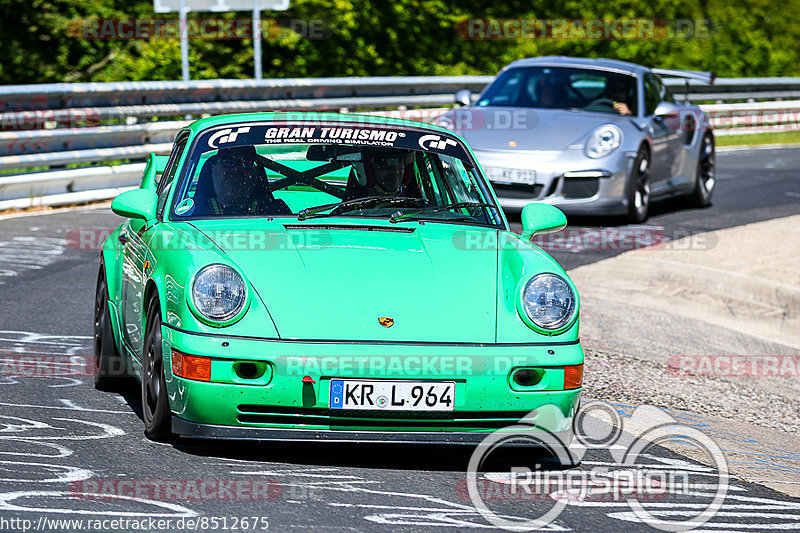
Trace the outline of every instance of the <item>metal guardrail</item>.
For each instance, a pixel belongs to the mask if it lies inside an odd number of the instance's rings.
[[[87,107],[106,107],[151,104],[275,99],[280,100],[405,95],[444,94],[449,95],[464,87],[476,93],[492,80],[494,76],[463,76],[435,77],[409,77],[301,78],[273,80],[228,80],[98,83],[0,86],[0,111],[23,110],[46,110]],[[796,96],[800,89],[800,78],[719,78],[711,86],[690,80],[690,99],[727,101],[745,98],[764,98],[790,98]],[[684,86],[684,80],[666,79],[665,84],[676,89]]]
[[[8,176],[0,178],[0,210],[26,208],[35,206],[60,205],[95,201],[109,199],[139,183],[145,166],[144,162],[111,166],[100,166]]]
[[[800,98],[800,77],[766,77],[762,78],[717,78],[711,86],[691,80],[689,82],[689,100],[693,102],[709,102],[714,101],[718,103],[755,99],[762,100],[768,100]],[[682,94],[685,86],[684,80],[670,78],[663,81],[677,94]]]
[[[139,82],[0,86],[0,110],[2,114],[0,137],[0,172],[90,163],[144,159],[150,152],[167,153],[176,132],[189,121],[173,119],[236,112],[348,109],[432,121],[454,102],[453,94],[464,87],[476,93],[492,80],[492,76],[455,76],[451,77],[399,77],[251,80],[218,80],[183,82]],[[800,78],[732,78],[718,80],[711,86],[675,79],[664,80],[681,99],[688,89],[688,100],[695,102],[717,102],[700,105],[710,114],[718,135],[763,131],[767,127],[800,130]],[[76,201],[80,198],[98,199],[93,191],[105,190],[109,193],[137,184],[143,167],[140,163],[92,166],[77,169],[40,171],[0,176],[0,209],[32,205]],[[399,107],[404,111],[377,111]]]
[[[354,98],[423,95],[451,95],[463,87],[477,92],[494,78],[490,76],[466,76],[436,77],[417,76],[405,77],[302,78],[269,80],[215,80],[180,82],[146,82],[90,83],[5,86],[0,88],[0,111],[25,110],[50,110],[87,107],[100,108],[120,106],[186,103],[204,103],[228,101],[291,100],[314,100],[326,98]]]

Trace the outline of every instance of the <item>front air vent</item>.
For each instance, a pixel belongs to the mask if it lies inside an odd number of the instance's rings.
[[[336,410],[324,408],[310,408],[249,405],[238,405],[239,414],[237,418],[240,423],[249,424],[313,426],[329,429],[363,428],[365,430],[427,430],[441,431],[498,429],[517,423],[523,418],[532,421],[536,414],[526,411],[460,411],[438,412],[376,411],[362,411]]]
[[[566,198],[589,198],[595,195],[599,190],[600,183],[599,178],[564,178],[564,183],[562,189],[562,195]]]

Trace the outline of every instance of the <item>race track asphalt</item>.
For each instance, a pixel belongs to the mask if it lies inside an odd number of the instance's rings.
[[[157,444],[144,438],[138,389],[133,384],[124,395],[95,391],[90,377],[0,377],[0,531],[21,531],[21,519],[42,530],[78,530],[77,525],[59,527],[43,519],[172,519],[166,531],[211,530],[211,518],[226,519],[228,530],[263,530],[263,516],[273,531],[327,530],[414,531],[493,528],[465,496],[465,478],[470,449],[436,446],[359,445],[180,441],[175,444]],[[76,229],[110,229],[122,221],[106,209],[80,209],[52,214],[0,219],[0,353],[5,357],[22,354],[51,355],[55,365],[91,353],[92,306],[100,253],[70,248],[65,238]],[[712,208],[692,210],[676,199],[656,205],[647,225],[670,235],[692,234],[800,213],[800,148],[725,152],[718,155],[719,181]],[[734,478],[721,509],[702,530],[721,531],[800,528],[800,502],[763,486]],[[657,445],[639,456],[638,468],[686,472],[688,490],[643,499],[644,508],[661,518],[686,517],[706,505],[720,472]],[[617,493],[600,490],[584,500],[571,500],[553,523],[542,529],[550,531],[653,531]],[[541,494],[525,497],[493,489],[509,487],[508,466],[550,465],[540,453],[507,453],[480,476],[492,510],[512,520],[534,519],[554,506],[554,500]],[[623,469],[612,448],[588,449],[577,472],[610,475]],[[622,250],[553,251],[553,255],[568,269],[613,256]],[[106,528],[110,531],[137,531],[139,524],[129,523]],[[572,225],[596,227],[605,221],[571,220]],[[614,405],[621,414],[631,416],[634,406]],[[208,519],[191,528],[179,518]],[[113,494],[102,499],[86,495],[103,489]],[[202,482],[215,490],[195,496]],[[139,498],[122,488],[139,487]],[[165,493],[165,482],[176,490]]]

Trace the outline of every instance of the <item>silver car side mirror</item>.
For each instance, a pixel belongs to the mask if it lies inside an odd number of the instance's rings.
[[[455,103],[461,106],[465,107],[471,105],[471,98],[472,94],[469,89],[463,89],[455,92]]]
[[[663,118],[670,114],[679,113],[681,108],[677,105],[673,103],[665,101],[662,101],[656,108],[654,112],[654,116],[659,118]]]

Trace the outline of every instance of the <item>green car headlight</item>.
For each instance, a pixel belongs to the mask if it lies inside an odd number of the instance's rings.
[[[532,277],[525,285],[521,295],[522,310],[533,325],[549,333],[559,330],[572,323],[577,313],[577,299],[574,290],[566,280],[556,274],[544,273]]]
[[[191,291],[193,304],[197,311],[205,318],[216,323],[224,323],[236,317],[243,310],[247,297],[246,286],[241,276],[231,267],[220,264],[215,264],[203,267],[194,278]]]

